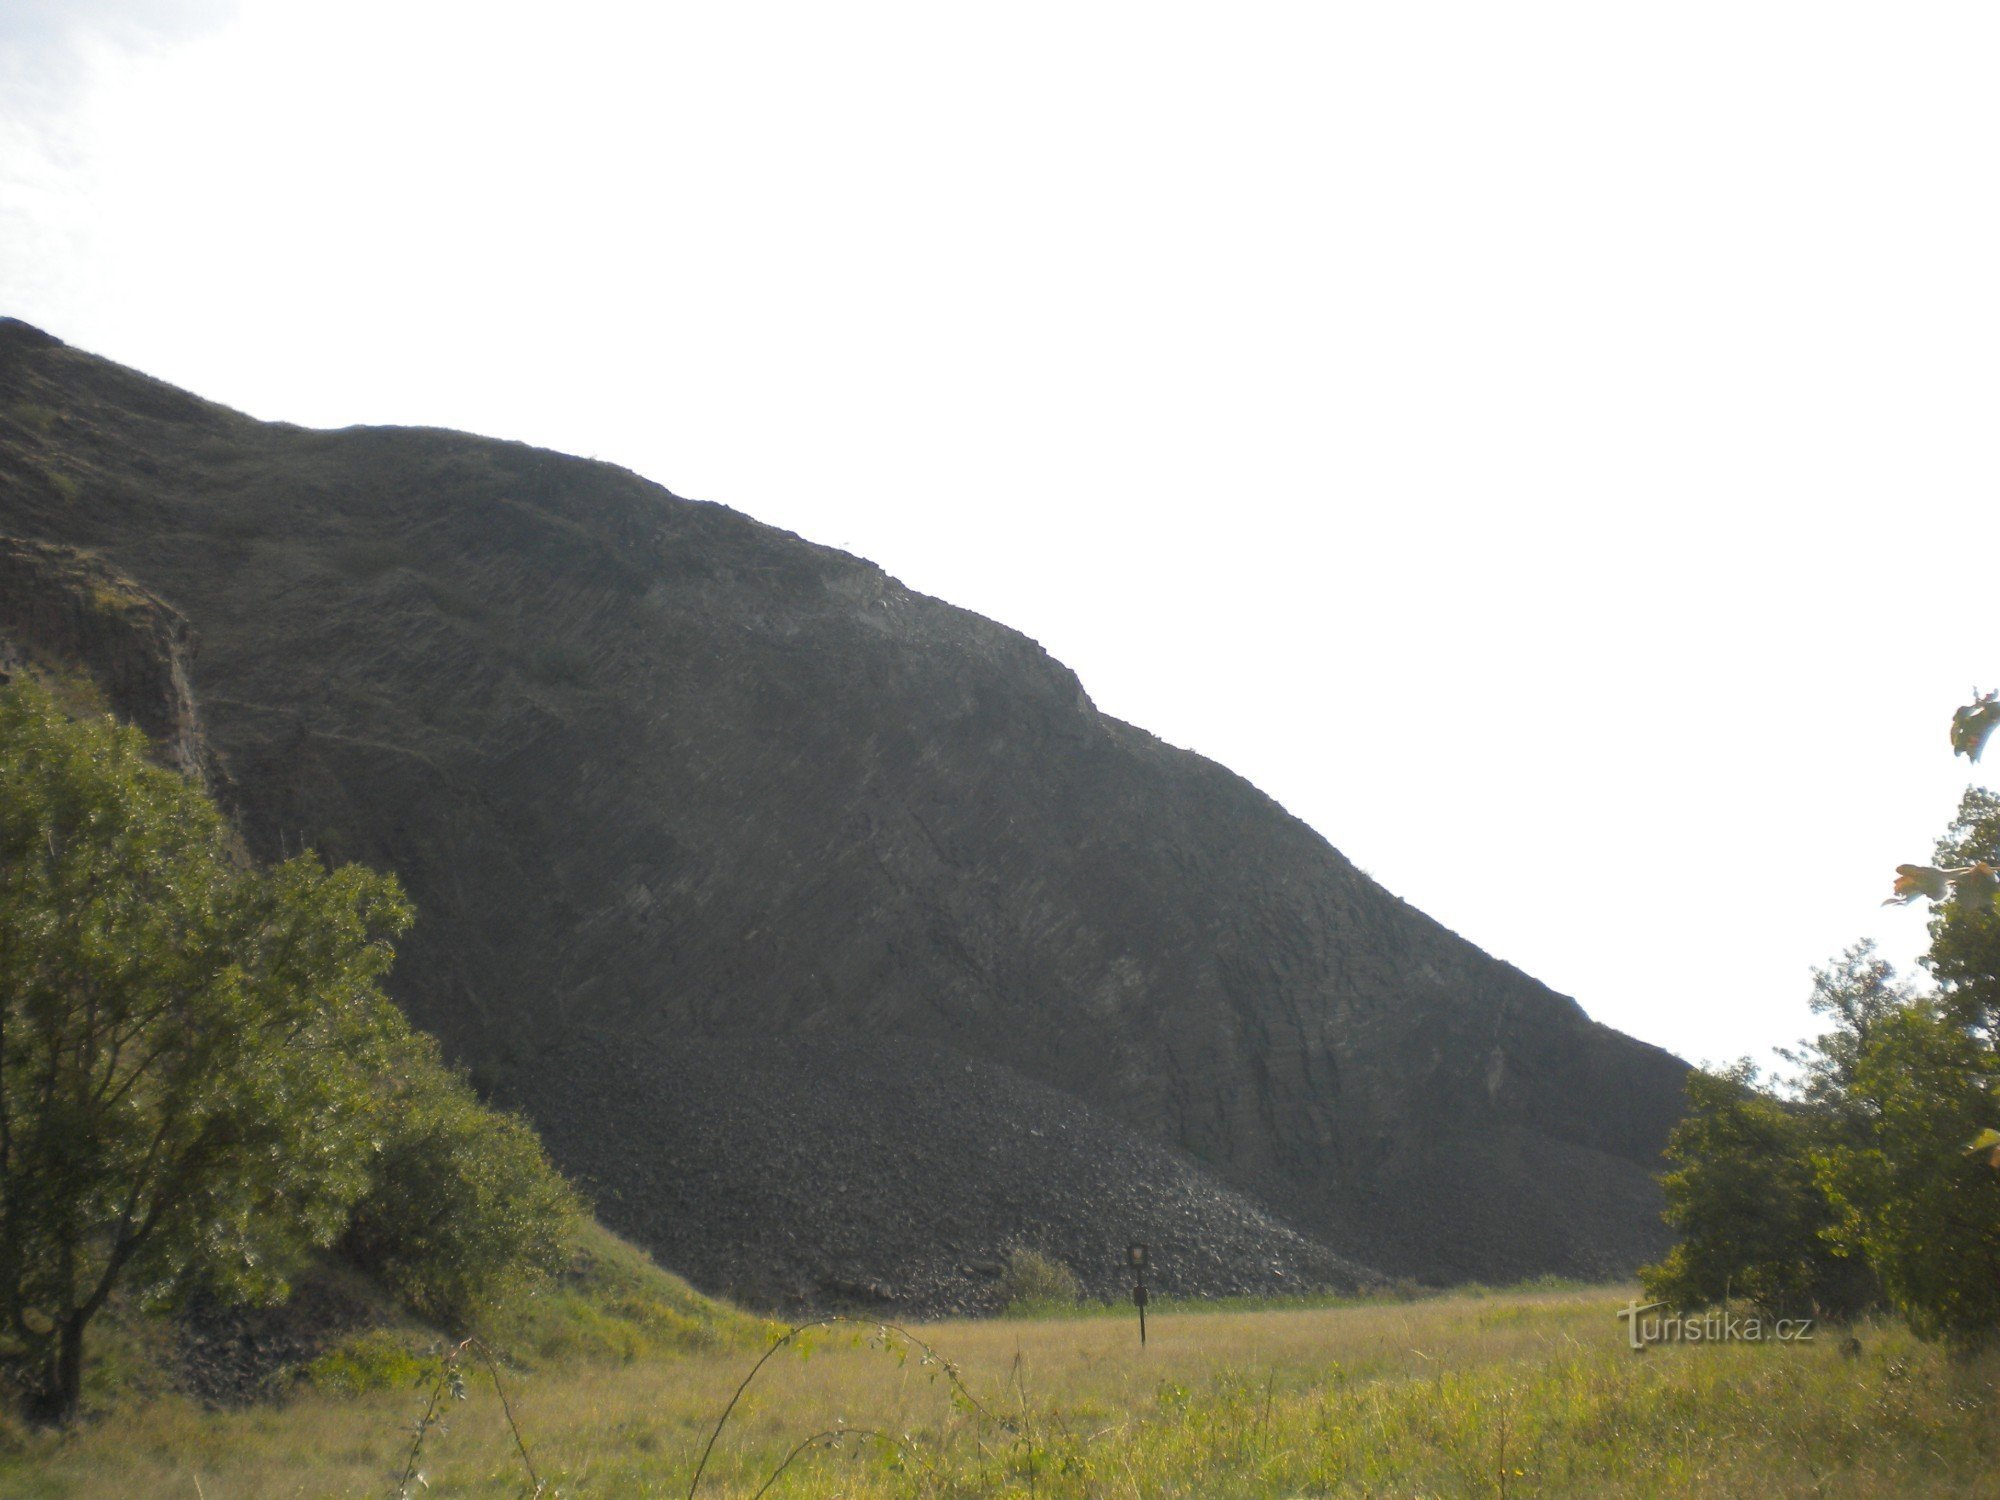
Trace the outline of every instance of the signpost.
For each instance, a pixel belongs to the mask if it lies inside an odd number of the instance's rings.
[[[1133,1301],[1138,1310],[1140,1342],[1143,1348],[1146,1342],[1146,1310],[1148,1295],[1145,1279],[1145,1272],[1147,1261],[1147,1247],[1142,1243],[1135,1242],[1128,1245],[1127,1260],[1135,1275]]]

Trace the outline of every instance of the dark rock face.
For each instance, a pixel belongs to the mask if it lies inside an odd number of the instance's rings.
[[[983,1096],[1070,1119],[1076,1139],[1132,1141],[1133,1172],[1199,1175],[1209,1195],[1189,1224],[1226,1242],[1254,1203],[1279,1271],[1338,1279],[1338,1256],[1425,1278],[1624,1271],[1661,1247],[1655,1160],[1680,1106],[1681,1062],[1590,1021],[1575,1003],[1477,950],[1368,880],[1318,835],[1225,769],[1096,712],[1073,674],[1014,631],[905,589],[873,566],[598,464],[448,432],[399,428],[315,432],[256,422],[0,322],[0,533],[90,549],[185,613],[205,641],[193,678],[253,848],[269,855],[301,845],[397,870],[421,911],[392,983],[398,998],[500,1097],[528,1105],[561,1159],[594,1179],[606,1218],[714,1286],[810,1282],[912,1289],[899,1306],[977,1302],[957,1268],[1027,1240],[995,1229],[1033,1208],[971,1207],[984,1166],[949,1129],[944,1094],[906,1113],[825,1108],[852,1181],[877,1171],[911,1198],[963,1204],[958,1229],[890,1215],[843,1247],[793,1244],[797,1224],[708,1234],[728,1195],[807,1192],[782,1127],[748,1121],[725,1152],[703,1131],[776,1067],[789,1091],[833,1098],[879,1046],[943,1081],[970,1065]],[[1091,1151],[1050,1149],[1034,1166],[1065,1204],[1104,1198]],[[1123,1240],[1131,1208],[1108,1200],[1096,1225],[1045,1232],[1080,1256]],[[698,1194],[675,1177],[675,1163],[710,1160],[718,1187]]]
[[[153,738],[162,762],[212,787],[214,767],[188,681],[188,667],[197,643],[185,619],[164,602],[76,549],[0,537],[0,673],[13,664],[39,662],[82,672],[103,693],[106,706]]]
[[[294,1280],[289,1298],[278,1306],[225,1306],[201,1296],[175,1312],[173,1350],[178,1386],[210,1407],[232,1407],[281,1394],[302,1368],[380,1318],[379,1302],[348,1283],[356,1278],[336,1265],[316,1264],[308,1267]]]

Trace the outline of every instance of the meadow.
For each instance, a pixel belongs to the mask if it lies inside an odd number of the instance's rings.
[[[1627,1287],[1474,1293],[1345,1306],[1159,1311],[1141,1350],[1132,1319],[1101,1315],[926,1324],[909,1332],[953,1364],[958,1379],[901,1336],[858,1323],[812,1333],[765,1364],[716,1442],[699,1494],[744,1500],[798,1450],[767,1494],[825,1500],[918,1495],[1054,1497],[1708,1495],[2000,1495],[2000,1360],[1956,1360],[1887,1322],[1861,1326],[1858,1352],[1830,1330],[1809,1343],[1628,1347],[1616,1313]],[[15,1434],[0,1467],[0,1493],[21,1497],[186,1497],[190,1500],[395,1495],[429,1386],[402,1379],[355,1395],[303,1389],[283,1402],[218,1413],[165,1393],[128,1400],[69,1436]],[[615,1497],[684,1496],[705,1441],[768,1336],[760,1330],[669,1355],[556,1360],[505,1371],[507,1397],[545,1494]],[[468,1366],[464,1401],[450,1401],[447,1427],[427,1433],[410,1493],[512,1498],[530,1490],[519,1451],[488,1377]]]

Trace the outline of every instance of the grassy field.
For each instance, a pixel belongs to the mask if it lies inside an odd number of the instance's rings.
[[[809,1445],[769,1493],[824,1500],[913,1495],[1183,1497],[1248,1496],[2000,1495],[2000,1361],[1955,1362],[1888,1323],[1861,1328],[1858,1355],[1830,1334],[1808,1344],[1659,1347],[1635,1355],[1615,1314],[1626,1288],[1567,1288],[1348,1306],[1162,1313],[1142,1351],[1130,1320],[1101,1316],[926,1325],[911,1331],[955,1364],[971,1400],[919,1350],[892,1336],[885,1350],[858,1325],[810,1335],[810,1352],[781,1351],[762,1369],[715,1447],[701,1494],[749,1497],[802,1439],[846,1428],[838,1447]],[[0,1492],[12,1497],[238,1497],[394,1495],[426,1391],[404,1383],[346,1397],[304,1390],[282,1404],[218,1414],[165,1395],[128,1401],[72,1437],[18,1436],[0,1467]],[[739,1330],[673,1354],[569,1355],[508,1373],[508,1396],[546,1493],[607,1497],[683,1495],[707,1435],[761,1346]],[[430,1494],[503,1497],[527,1492],[522,1462],[490,1382],[473,1375],[446,1431],[430,1434],[419,1464]]]

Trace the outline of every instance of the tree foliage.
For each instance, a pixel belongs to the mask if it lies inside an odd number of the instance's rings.
[[[1990,1045],[2000,1040],[2000,912],[1992,903],[1959,900],[1933,905],[1928,965],[1941,990],[1948,1009],[1957,1022]],[[1937,845],[1936,857],[1941,864],[1984,863],[2000,857],[2000,794],[1974,786],[1964,793],[1955,819]]]
[[[1951,730],[1951,743],[1955,755],[1962,754],[1975,763],[1979,761],[1986,744],[1996,728],[2000,728],[2000,690],[1977,694],[1972,703],[1960,707],[1954,713]]]
[[[1822,1238],[1837,1216],[1814,1174],[1812,1156],[1821,1121],[1815,1112],[1759,1091],[1748,1062],[1719,1073],[1695,1071],[1688,1080],[1689,1111],[1671,1138],[1667,1155],[1674,1168],[1662,1177],[1668,1219],[1682,1237],[1663,1262],[1640,1273],[1648,1297],[1684,1307],[1702,1307],[1735,1296],[1778,1318],[1824,1311],[1852,1312],[1868,1300],[1868,1275]]]
[[[1641,1282],[1648,1298],[1691,1308],[1721,1301],[1735,1291],[1749,1301],[1773,1300],[1773,1311],[1790,1312],[1804,1255],[1816,1231],[1801,1203],[1814,1189],[1803,1143],[1804,1123],[1754,1087],[1754,1071],[1746,1061],[1722,1072],[1694,1071],[1687,1080],[1688,1111],[1671,1136],[1665,1153],[1671,1169],[1659,1178],[1667,1201],[1665,1217],[1681,1237],[1662,1263],[1641,1269]]]
[[[392,878],[352,866],[329,872],[308,855],[262,870],[239,859],[226,823],[195,786],[150,763],[144,737],[107,719],[69,720],[46,690],[23,678],[0,689],[0,1315],[4,1336],[52,1415],[68,1417],[79,1399],[84,1329],[120,1287],[148,1303],[168,1302],[198,1280],[234,1297],[277,1298],[303,1250],[332,1240],[367,1181],[369,1082],[399,1021],[378,987],[412,914]]]
[[[2000,1176],[1965,1147],[1993,1113],[1989,1088],[1997,1063],[1991,1047],[1959,1022],[1947,1000],[1921,996],[1885,1019],[1859,1057],[1842,1109],[1847,1135],[1815,1158],[1820,1183],[1839,1214],[1826,1237],[1874,1268],[1889,1298],[1919,1333],[1961,1344],[1980,1343],[2000,1327]]]
[[[198,1287],[225,1300],[280,1300],[304,1255],[335,1242],[416,1312],[458,1324],[560,1265],[583,1209],[525,1121],[487,1109],[383,994],[379,984],[413,915],[392,877],[351,865],[329,872],[309,853],[265,869],[244,859],[226,822],[196,786],[149,762],[145,737],[102,716],[73,720],[47,690],[25,678],[0,687],[0,1350],[46,1415],[67,1419],[80,1397],[84,1331],[115,1293],[159,1307]]]
[[[1971,1149],[2000,1118],[2000,1027],[2000,914],[1985,881],[1960,880],[1932,903],[1928,965],[1937,993],[1908,1000],[1878,1025],[1856,1061],[1842,1104],[1852,1127],[1845,1143],[1820,1159],[1821,1176],[1841,1214],[1830,1235],[1875,1266],[1891,1299],[1919,1331],[1963,1345],[1985,1341],[2000,1330],[2000,1180],[1988,1150]],[[1934,855],[1940,866],[1989,872],[2000,855],[2000,796],[1970,787]],[[1976,760],[1992,725],[1993,695],[1987,694],[1955,716],[1953,748]]]
[[[1684,1235],[1666,1262],[1643,1273],[1654,1295],[1687,1303],[1714,1299],[1717,1279],[1822,1301],[1815,1266],[1863,1267],[1917,1332],[1965,1347],[1991,1340],[2000,1327],[2000,1001],[2000,797],[1974,786],[1928,865],[1899,865],[1890,904],[1931,903],[1929,969],[1936,991],[1917,994],[1863,945],[1816,979],[1814,1006],[1833,1028],[1790,1059],[1802,1069],[1794,1102],[1755,1092],[1746,1076],[1696,1077],[1690,1084],[1691,1112],[1672,1140],[1668,1217]],[[2000,695],[1987,692],[1953,715],[1952,750],[1976,762],[2000,720]]]
[[[462,1077],[445,1067],[431,1038],[413,1033],[401,1045],[379,1088],[379,1149],[372,1166],[370,1187],[356,1205],[342,1242],[344,1253],[375,1275],[414,1312],[458,1326],[564,1265],[583,1209],[580,1198],[550,1164],[538,1137],[526,1120],[482,1106]]]

